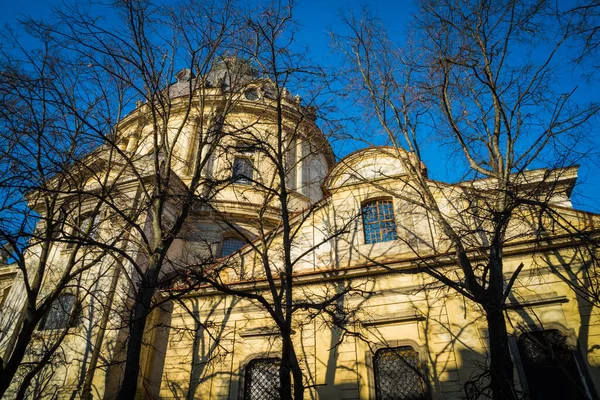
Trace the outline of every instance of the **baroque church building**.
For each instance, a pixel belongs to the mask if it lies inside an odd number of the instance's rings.
[[[302,374],[305,399],[472,399],[485,392],[490,333],[483,308],[451,286],[464,280],[456,264],[454,248],[431,209],[425,206],[412,172],[428,173],[413,155],[395,147],[368,147],[336,161],[326,136],[317,128],[315,110],[302,104],[302,98],[255,74],[247,64],[230,58],[217,64],[205,77],[195,77],[185,69],[162,95],[169,100],[168,115],[149,102],[141,103],[120,122],[107,144],[93,151],[64,178],[56,177],[48,185],[58,194],[56,211],[49,216],[44,201],[49,191],[30,194],[29,206],[41,215],[39,227],[55,231],[26,251],[28,274],[40,277],[39,261],[47,253],[38,303],[52,296],[47,312],[37,322],[22,363],[36,362],[52,351],[48,362],[28,378],[29,367],[20,367],[5,397],[16,398],[21,380],[29,379],[28,398],[115,398],[124,377],[133,310],[139,300],[139,288],[152,286],[151,301],[142,339],[136,399],[278,399],[279,371],[283,343],[281,315],[290,328],[289,339]],[[577,166],[553,170],[533,170],[523,173],[517,182],[561,218],[551,221],[529,206],[514,212],[501,249],[507,299],[503,308],[516,386],[522,398],[597,399],[600,388],[600,314],[586,294],[595,281],[586,277],[594,254],[581,251],[582,241],[566,227],[596,239],[598,216],[572,208],[570,195],[577,178]],[[486,266],[487,224],[485,204],[497,195],[489,178],[449,185],[428,178],[425,183],[442,214],[461,236],[474,263]],[[25,276],[15,264],[0,265],[1,314],[0,355],[6,361],[19,345],[19,329],[25,322]],[[165,252],[151,243],[158,233],[176,229]],[[58,282],[65,282],[59,293],[53,290]],[[66,267],[75,272],[65,281]]]

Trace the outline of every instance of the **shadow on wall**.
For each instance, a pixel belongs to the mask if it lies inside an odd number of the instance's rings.
[[[389,339],[390,327],[375,328],[370,341],[365,343],[369,348],[364,363],[349,364],[346,357],[340,357],[337,345],[330,353],[326,383],[315,388],[320,398],[358,398],[366,392],[358,386],[369,385],[369,397],[375,398],[375,390],[382,398],[387,393],[409,393],[413,398],[474,399],[491,398],[489,383],[489,356],[486,351],[488,336],[483,315],[470,309],[466,310],[464,323],[458,324],[447,318],[434,303],[441,301],[439,296],[431,302],[425,296],[418,308],[426,311],[419,323],[424,342],[421,347],[400,339]],[[552,324],[543,327],[532,310],[518,309],[509,311],[518,313],[525,322],[517,330],[521,335],[511,338],[511,352],[515,361],[515,375],[516,389],[520,398],[567,399],[597,399],[593,389],[587,382],[579,349],[582,338],[569,338]],[[360,375],[353,383],[335,379],[336,372],[357,370],[355,368],[366,368],[368,377],[367,382],[362,382]],[[387,350],[397,350],[380,365],[376,362],[378,351]],[[403,360],[397,353],[408,354]],[[369,336],[363,333],[363,339]],[[386,341],[384,331],[388,334]],[[406,352],[406,348],[414,350]],[[421,362],[413,362],[416,358]]]
[[[560,350],[555,361],[556,366],[562,369],[567,376],[574,376],[565,385],[572,386],[572,392],[580,392],[581,396],[572,398],[598,399],[600,376],[600,370],[597,360],[600,354],[600,348],[596,339],[599,333],[596,328],[600,321],[600,312],[597,292],[600,288],[598,280],[598,264],[594,249],[590,248],[586,240],[575,233],[572,237],[582,241],[580,245],[567,252],[558,250],[546,252],[540,255],[537,268],[545,273],[535,277],[540,280],[540,285],[548,285],[554,289],[548,293],[537,293],[531,296],[535,300],[540,297],[539,301],[545,298],[547,302],[556,301],[555,308],[559,307],[564,316],[562,320],[542,318],[542,314],[549,306],[537,309],[532,307],[516,307],[511,311],[518,323],[516,329],[523,334],[515,339],[515,343],[528,332],[545,332],[547,337],[542,338],[538,347],[544,348],[553,347],[551,335],[559,335],[564,344],[568,349],[568,358],[560,360]],[[527,303],[529,299],[517,298],[511,292],[510,301],[516,303]],[[520,374],[524,377],[523,364],[527,364],[527,360],[518,359],[517,366],[522,369]],[[559,287],[567,295],[561,296],[556,291]],[[546,381],[555,381],[558,379],[548,376]],[[552,243],[550,238],[546,237],[540,240]],[[524,384],[524,390],[535,390]],[[578,327],[574,328],[574,319],[578,320]]]
[[[486,398],[490,397],[488,376],[487,331],[478,327],[486,325],[481,312],[476,305],[464,303],[464,299],[443,289],[428,287],[409,293],[399,290],[386,293],[393,296],[406,295],[413,308],[421,314],[419,318],[403,324],[416,324],[421,334],[413,347],[421,361],[418,372],[426,376],[428,393],[424,398]],[[328,343],[318,344],[328,348],[323,382],[311,375],[307,380],[310,387],[305,394],[313,399],[359,398],[365,384],[370,386],[369,395],[374,397],[375,375],[388,372],[373,367],[373,359],[378,349],[411,346],[401,337],[392,337],[389,323],[371,326],[368,336],[360,319],[351,330],[360,336],[329,325],[319,327],[329,330]],[[194,320],[194,327],[180,328],[166,336],[183,335],[189,337],[191,352],[191,363],[180,367],[181,374],[187,374],[188,380],[165,380],[162,390],[168,389],[174,398],[191,399],[214,389],[213,379],[228,383],[228,390],[221,391],[233,399],[240,397],[244,364],[239,370],[214,368],[214,364],[232,363],[226,346],[220,346],[234,303],[223,313],[217,303],[208,313],[200,312],[200,303],[186,300],[190,308],[187,312]],[[590,284],[584,268],[573,268],[583,263],[578,258],[564,259],[564,255],[557,252],[551,257],[559,259],[564,270],[553,269],[548,276],[557,276],[576,290],[580,324],[579,330],[568,338],[568,334],[564,329],[560,331],[575,358],[582,358],[578,362],[589,389],[582,398],[597,398],[588,375],[598,378],[600,371],[578,355],[592,353],[599,349],[589,343],[591,320],[596,310],[590,305],[591,299],[584,296]],[[549,337],[529,335],[524,342],[520,336],[511,338],[511,351],[515,356],[517,389],[524,398],[532,398],[527,393],[532,389],[527,384],[531,374],[531,365],[521,356],[530,357],[533,351],[527,353],[528,345],[545,359],[557,348],[562,336],[552,333]],[[556,326],[543,324],[533,308],[523,307],[507,309],[507,314],[519,317],[507,318],[508,323],[519,321],[515,331],[525,333],[557,330]],[[354,348],[352,357],[341,350],[341,343],[349,343],[349,338],[369,349],[362,363],[357,344],[350,344]],[[464,304],[464,319],[447,314],[447,301],[454,301],[453,312],[457,310],[456,303]],[[312,372],[308,361],[315,350],[302,343],[301,349],[306,371]],[[367,370],[368,382],[357,373],[358,369]],[[338,309],[350,311],[341,297]],[[565,367],[557,363],[543,368],[551,367],[559,371]],[[156,343],[159,354],[167,345]],[[396,360],[402,365],[410,362],[401,358]],[[513,292],[510,302],[519,303]],[[345,381],[349,371],[356,375]],[[356,308],[361,308],[368,299],[364,299]],[[392,383],[403,385],[402,378]],[[551,260],[548,254],[548,265],[555,265]],[[354,247],[348,246],[347,251],[355,251]],[[340,379],[340,372],[344,372],[344,378]]]
[[[188,298],[177,301],[178,310],[183,314],[178,316],[169,315],[169,324],[164,332],[159,335],[154,343],[153,358],[146,381],[150,398],[159,398],[161,392],[168,392],[170,398],[181,399],[193,399],[199,396],[213,398],[223,394],[224,389],[214,382],[230,382],[236,379],[230,364],[229,368],[221,368],[232,362],[232,355],[227,343],[227,324],[231,316],[231,311],[238,304],[237,300],[232,301],[224,309],[226,298],[220,298],[210,309],[202,308],[202,301],[197,298]],[[171,359],[166,359],[169,352]]]
[[[472,338],[472,332],[465,332],[477,324],[473,321],[460,327],[450,323],[437,312],[429,312],[419,323],[426,340],[422,348],[415,348],[422,362],[417,364],[411,364],[411,359],[392,358],[391,362],[396,362],[396,371],[389,364],[383,368],[374,366],[373,358],[377,351],[386,348],[405,348],[399,340],[373,340],[366,344],[369,349],[364,363],[358,360],[356,350],[351,360],[340,342],[345,336],[341,329],[330,328],[331,334],[329,341],[331,350],[328,355],[324,383],[315,382],[314,376],[309,379],[310,388],[306,392],[307,398],[315,399],[360,398],[363,385],[370,385],[370,396],[374,398],[376,374],[381,374],[376,378],[387,383],[396,392],[421,393],[418,381],[405,378],[411,373],[410,368],[415,368],[415,377],[423,373],[426,390],[420,398],[469,399],[490,398],[488,374],[488,357],[479,345],[470,345],[468,338]],[[219,353],[219,342],[224,332],[223,328],[208,340],[203,322],[195,326],[196,336],[193,343],[192,366],[181,366],[181,372],[187,371],[189,380],[175,380],[163,382],[163,390],[168,389],[172,397],[178,399],[190,399],[200,396],[212,396],[215,385],[213,381],[228,382],[229,389],[220,393],[228,393],[229,399],[237,399],[243,392],[242,381],[245,365],[236,371],[213,367],[228,362],[231,354]],[[530,378],[519,356],[521,344],[516,337],[512,342],[517,362],[517,382],[520,395],[528,399],[526,380]],[[529,320],[528,331],[541,331],[545,328],[534,324],[535,319],[529,311],[517,311]],[[538,340],[533,342],[532,346],[538,346],[541,353],[556,349],[550,349]],[[369,381],[363,383],[357,369],[368,370]],[[487,341],[487,333],[481,332],[479,343]],[[306,360],[310,355],[308,346],[302,353]],[[352,340],[346,339],[346,347],[360,347],[351,344]],[[446,337],[450,340],[434,342],[441,337]],[[191,311],[198,314],[198,306]],[[554,372],[562,370],[559,364]],[[575,395],[574,399],[587,399]],[[222,327],[229,317],[227,313]]]

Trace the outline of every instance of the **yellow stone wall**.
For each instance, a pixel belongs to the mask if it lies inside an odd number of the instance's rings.
[[[424,285],[433,281],[422,274],[380,271],[373,270],[365,276],[351,279],[355,285],[363,285],[373,294],[363,298],[349,298],[347,307],[358,311],[355,320],[345,328],[361,337],[346,335],[322,317],[311,319],[299,313],[296,318],[294,340],[309,389],[305,398],[335,399],[374,399],[373,352],[382,347],[411,346],[417,351],[427,373],[433,397],[443,399],[464,398],[463,384],[480,370],[487,356],[487,326],[480,308],[452,291],[434,284],[425,290]],[[183,301],[184,305],[174,305],[164,361],[165,367],[160,388],[160,398],[179,398],[186,395],[192,381],[196,383],[195,398],[238,398],[243,389],[245,367],[252,358],[279,357],[280,343],[273,322],[260,308],[245,301],[234,302],[231,298],[203,293],[187,297]],[[537,266],[539,257],[523,254],[506,259],[509,271],[522,262],[527,265],[509,301],[510,308],[507,312],[507,325],[514,342],[521,333],[531,330],[559,329],[574,349],[579,348],[589,366],[589,372],[595,386],[600,384],[597,348],[600,343],[599,314],[596,309],[578,300],[571,289],[547,268]],[[325,284],[311,284],[296,287],[297,291],[323,292]],[[206,327],[195,332],[195,323],[188,310]]]
[[[422,269],[422,261],[436,256],[438,261],[452,249],[433,218],[418,203],[419,196],[409,182],[399,158],[411,156],[390,148],[367,149],[350,155],[330,171],[332,154],[313,122],[300,121],[291,104],[286,104],[285,132],[296,135],[296,167],[290,211],[296,212],[292,222],[300,229],[292,244],[296,277],[295,300],[326,298],[347,284],[362,291],[343,297],[340,304],[350,315],[345,329],[335,328],[327,316],[296,312],[293,338],[308,387],[306,399],[374,399],[373,354],[383,347],[412,346],[418,353],[434,399],[464,398],[464,384],[479,371],[486,358],[488,330],[480,307],[432,279]],[[139,398],[186,398],[211,399],[239,399],[243,394],[245,368],[252,359],[279,356],[281,343],[273,321],[260,305],[204,288],[163,304],[151,315],[145,340]],[[520,219],[509,227],[514,238],[505,245],[504,265],[507,278],[520,264],[524,265],[507,303],[507,328],[514,339],[527,330],[558,329],[582,356],[581,369],[591,377],[591,383],[600,389],[600,314],[553,271],[552,266],[568,270],[573,284],[586,284],[581,268],[587,261],[557,229],[543,238],[535,235],[522,223],[532,216],[525,210]],[[70,398],[81,382],[92,343],[99,333],[95,324],[103,311],[113,274],[123,274],[114,293],[114,308],[101,349],[101,367],[94,374],[93,397],[113,398],[122,375],[123,346],[127,339],[126,326],[117,312],[131,307],[130,282],[136,283],[136,275],[131,266],[108,257],[83,276],[83,320],[61,347],[66,361],[43,373],[50,374],[54,391],[41,397]],[[218,256],[224,235],[232,229],[206,210],[194,210],[169,252],[164,274],[181,265],[188,265],[210,252]],[[227,115],[226,128],[239,127],[240,133],[231,131],[215,153],[210,172],[216,178],[227,179],[231,173],[236,141],[249,139],[244,132],[263,137],[266,142],[272,142],[273,124],[265,122],[264,113],[273,112],[268,100],[252,105],[239,99],[239,106]],[[200,116],[205,121],[204,132],[212,121],[207,116],[223,106],[215,99],[196,106],[186,122],[176,112],[168,124],[168,139],[174,147],[173,168],[183,185],[188,182],[193,171],[190,167]],[[263,205],[264,195],[256,186],[231,184],[215,196],[216,209],[232,217],[238,229],[257,236],[257,208]],[[248,245],[237,254],[219,261],[223,281],[236,289],[253,290],[265,294],[264,267]],[[399,240],[366,245],[360,208],[366,201],[381,198],[392,199]],[[143,156],[154,150],[143,104],[120,123],[122,149],[143,170],[153,173]],[[430,186],[445,216],[456,224],[465,223],[463,188],[432,181]],[[598,227],[598,216],[572,210],[565,190],[559,190],[551,202],[568,222],[590,231]],[[22,306],[22,282],[16,279],[3,311],[2,326],[6,328]],[[70,253],[67,247],[55,246],[51,259],[56,271],[50,270],[48,288]],[[267,252],[274,272],[281,268],[282,238],[276,235]],[[254,160],[259,178],[276,186],[272,165],[259,156]],[[113,170],[114,179],[123,179],[120,194],[125,202],[133,200],[136,186]],[[140,260],[139,239],[134,233],[128,239],[126,251]],[[279,204],[272,203],[266,225],[277,228]],[[456,273],[450,255],[437,265],[450,275]],[[575,180],[575,172],[568,170],[555,180],[562,185]],[[106,223],[98,234],[108,238],[120,228]],[[485,190],[486,181],[472,183],[471,189]],[[164,301],[170,292],[160,291],[155,300]],[[45,333],[38,333],[34,346],[43,343]],[[517,380],[523,378],[515,352]],[[305,218],[306,207],[317,203],[317,207]],[[35,259],[38,249],[33,248],[28,256]],[[344,227],[345,234],[334,234]]]

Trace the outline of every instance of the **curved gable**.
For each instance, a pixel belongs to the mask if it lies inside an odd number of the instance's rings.
[[[357,183],[402,175],[406,173],[400,156],[408,154],[403,150],[392,147],[371,147],[371,148],[360,150],[349,155],[339,161],[330,173],[325,182],[325,188],[329,190]]]

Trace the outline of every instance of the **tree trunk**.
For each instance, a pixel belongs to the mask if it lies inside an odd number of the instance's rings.
[[[149,312],[151,308],[151,302],[155,290],[155,286],[142,284],[138,293],[135,299],[135,306],[130,325],[129,338],[127,348],[127,356],[124,374],[124,379],[119,392],[118,399],[123,400],[131,400],[135,398],[140,370],[140,359],[146,323]]]
[[[280,399],[289,399],[302,400],[304,396],[303,376],[298,363],[291,337],[291,331],[286,332],[282,332],[282,337],[283,341],[282,348],[282,359],[280,365]],[[292,394],[292,376],[293,378],[293,397]]]
[[[490,374],[492,394],[494,400],[517,399],[514,388],[514,382],[513,375],[514,367],[509,348],[508,337],[504,315],[502,309],[495,307],[485,307],[488,326],[490,357]]]
[[[39,318],[26,317],[23,323],[23,325],[16,344],[4,368],[0,377],[0,398],[2,398],[9,387],[25,355],[36,325]]]
[[[291,340],[289,332],[282,332],[282,357],[279,369],[280,379],[280,399],[292,399],[292,389],[290,361],[290,356]]]
[[[292,374],[294,382],[294,400],[304,400],[304,395],[303,376],[294,351],[293,359],[294,363],[292,370]]]

